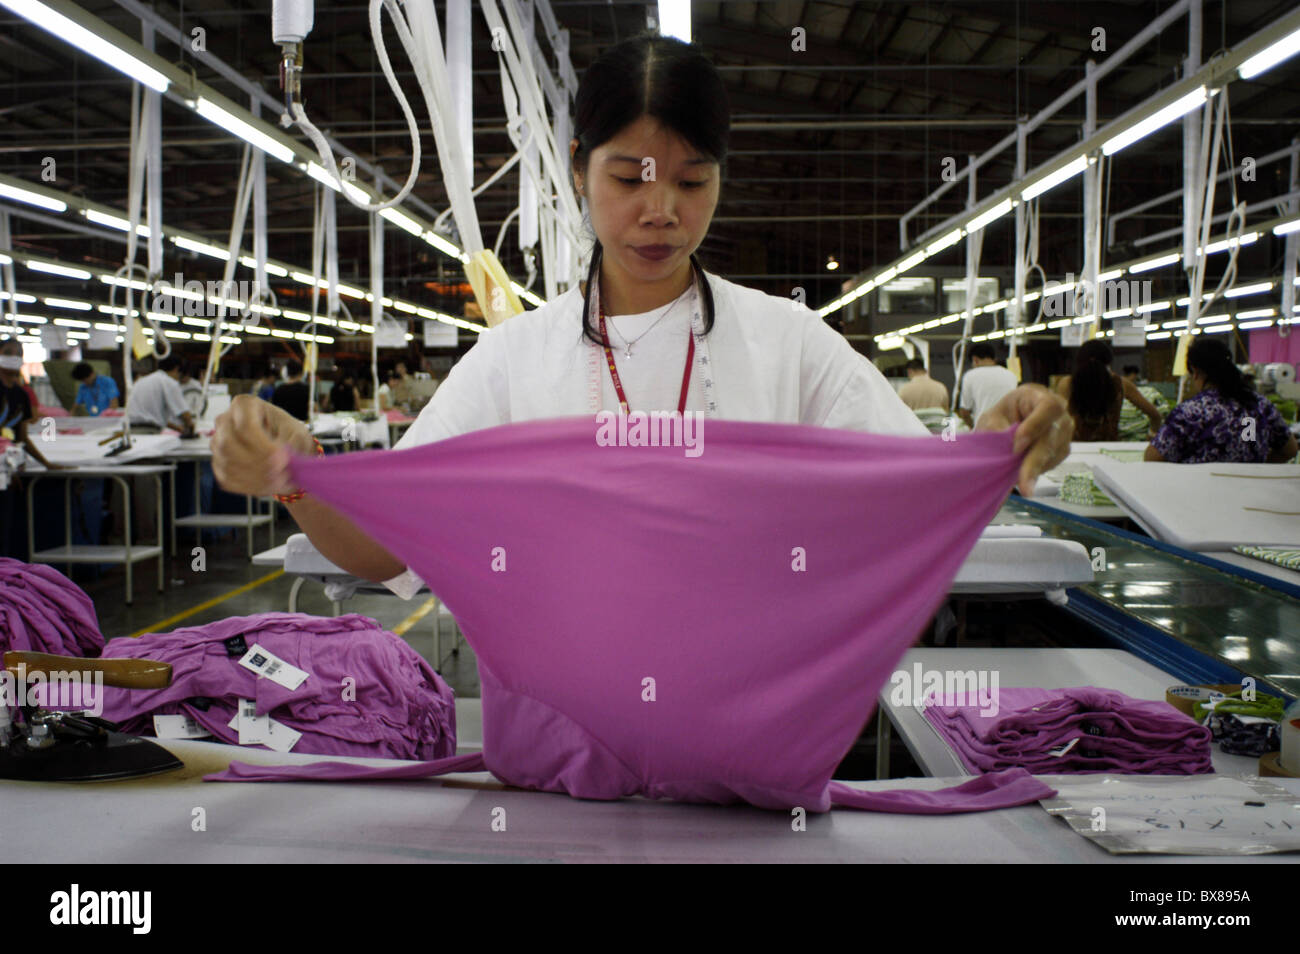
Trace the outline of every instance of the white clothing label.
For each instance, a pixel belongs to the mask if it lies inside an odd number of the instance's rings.
[[[308,673],[282,660],[258,644],[254,644],[239,661],[240,665],[290,690],[296,690],[308,676]]]

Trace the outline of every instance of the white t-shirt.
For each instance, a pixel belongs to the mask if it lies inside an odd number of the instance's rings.
[[[158,370],[143,377],[133,385],[127,402],[127,412],[131,421],[163,428],[173,421],[179,423],[183,414],[192,412],[184,397],[180,384],[164,371]]]
[[[806,424],[908,436],[929,435],[876,367],[807,307],[709,275],[716,319],[703,348],[698,346],[686,408],[719,419]],[[618,410],[618,400],[600,346],[582,336],[582,292],[576,287],[536,310],[522,313],[481,334],[476,344],[455,366],[395,448],[402,449],[505,423]],[[680,299],[647,313],[607,317],[615,362],[632,411],[677,410],[687,346],[693,296],[689,288]],[[599,408],[594,406],[590,354],[597,355]],[[624,357],[624,341],[634,341],[631,359]]]
[[[1011,371],[1001,366],[992,365],[972,368],[965,373],[962,385],[960,403],[961,408],[971,411],[973,425],[977,425],[982,414],[1018,386],[1018,382]]]

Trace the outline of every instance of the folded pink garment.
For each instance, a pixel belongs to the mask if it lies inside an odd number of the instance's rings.
[[[30,564],[15,559],[0,557],[0,651],[19,650],[75,656],[99,656],[104,645],[93,602],[79,586],[52,566],[41,564]]]
[[[603,800],[630,795],[825,811],[835,802],[867,806],[861,793],[843,795],[830,776],[869,719],[880,687],[938,606],[967,553],[1006,495],[1018,468],[1011,432],[963,434],[956,440],[893,437],[795,425],[708,420],[698,446],[602,446],[593,418],[566,418],[493,427],[407,450],[292,459],[293,481],[348,517],[421,576],[454,614],[478,657],[482,687],[485,767],[506,784]],[[1013,773],[981,792],[981,808],[1023,803],[1050,795],[1048,787]],[[303,778],[300,768],[257,768],[257,778]],[[941,793],[926,793],[928,811],[940,810]],[[970,792],[958,792],[952,804],[969,804]]]
[[[996,714],[984,703],[949,698],[928,702],[924,715],[970,771],[997,771],[1019,766],[1040,774],[1111,772],[1134,774],[1199,774],[1212,772],[1210,730],[1164,701],[1138,700],[1113,690],[1088,687],[1060,689],[1010,688],[998,692]]]

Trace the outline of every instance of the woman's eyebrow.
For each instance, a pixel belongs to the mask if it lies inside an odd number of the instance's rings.
[[[637,157],[621,155],[607,157],[606,162],[631,162],[639,164],[642,162],[642,157]],[[685,159],[685,165],[709,165],[713,164],[713,160],[704,158]]]

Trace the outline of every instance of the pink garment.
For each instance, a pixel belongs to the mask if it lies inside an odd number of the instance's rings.
[[[1278,363],[1289,363],[1300,367],[1300,335],[1293,329],[1287,337],[1281,336],[1277,328],[1250,330],[1249,337],[1249,360],[1255,364]]]
[[[239,732],[229,726],[239,699],[255,700],[257,715],[266,715],[302,734],[292,751],[315,754],[406,759],[436,759],[450,755],[455,749],[454,697],[450,688],[406,641],[383,630],[374,620],[354,613],[332,618],[284,613],[264,613],[154,634],[114,639],[104,647],[104,658],[146,658],[172,665],[172,684],[161,690],[103,688],[103,716],[133,734],[153,734],[153,715],[182,714],[190,716],[219,741],[238,744]],[[239,665],[240,658],[255,644],[310,674],[292,690]],[[58,708],[60,702],[47,691],[42,703]]]
[[[909,804],[894,792],[883,801],[831,782],[831,775],[873,712],[877,692],[939,605],[964,558],[1005,497],[1018,468],[1011,432],[964,434],[953,442],[781,424],[707,420],[697,457],[681,446],[600,446],[593,418],[567,418],[497,426],[413,449],[291,460],[293,481],[346,515],[420,575],[448,606],[478,656],[483,696],[484,766],[506,784],[602,800],[630,795],[825,811],[834,803],[868,807]],[[945,809],[942,793],[920,793],[909,810],[948,811],[1021,804],[1051,795],[1051,789],[1020,772],[953,793]],[[256,768],[256,779],[318,777],[297,767]],[[371,769],[323,768],[329,777],[377,777]],[[460,770],[431,765],[388,770],[428,775]],[[217,779],[253,778],[236,765]]]
[[[996,713],[984,702],[946,698],[941,704],[929,701],[924,715],[970,771],[979,772],[1021,767],[1039,774],[1110,772],[1137,774],[1211,774],[1211,731],[1164,701],[1137,700],[1117,691],[1090,687],[1062,689],[1010,688],[998,692]]]
[[[104,642],[98,623],[94,605],[86,593],[70,579],[51,566],[43,564],[30,564],[15,559],[0,557],[0,652],[12,650],[40,652],[81,657],[100,655]]]

